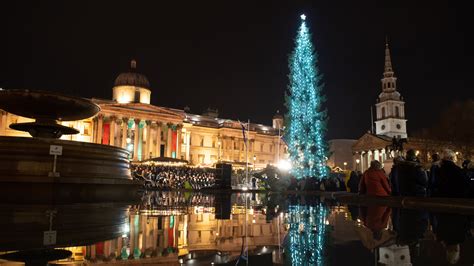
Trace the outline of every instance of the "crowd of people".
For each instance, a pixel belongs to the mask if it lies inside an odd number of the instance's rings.
[[[215,183],[215,169],[207,168],[199,168],[184,166],[147,165],[132,165],[132,174],[133,178],[144,182],[146,188],[155,188],[163,190],[178,189],[199,189],[213,187]]]
[[[467,160],[463,162],[462,168],[455,164],[455,153],[450,150],[445,150],[441,157],[437,154],[433,154],[430,168],[425,170],[418,159],[414,150],[408,150],[405,157],[399,156],[394,159],[394,163],[388,176],[384,171],[380,162],[376,160],[372,161],[369,168],[360,178],[357,193],[378,196],[390,196],[388,195],[401,196],[436,197],[444,197],[461,198],[474,197],[474,167],[473,163]]]
[[[417,157],[415,150],[408,150],[405,156],[399,156],[394,158],[393,165],[389,173],[386,173],[379,161],[375,160],[370,163],[370,168],[363,173],[359,171],[343,172],[332,172],[327,178],[319,179],[311,177],[299,180],[291,178],[287,190],[307,190],[330,191],[347,191],[360,194],[378,196],[407,196],[432,197],[474,198],[474,163],[466,159],[460,168],[454,161],[456,157],[455,153],[450,150],[445,150],[441,156],[437,154],[433,154],[431,158],[432,160],[429,168],[425,169]]]

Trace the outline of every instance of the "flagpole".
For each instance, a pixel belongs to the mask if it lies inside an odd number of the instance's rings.
[[[277,153],[277,159],[276,164],[278,165],[280,161],[280,137],[281,139],[280,134],[280,126],[278,126],[278,145],[277,150],[278,148]]]
[[[246,178],[247,188],[249,184],[248,173],[249,175],[248,164],[248,143],[247,143],[249,139],[250,135],[249,137],[250,120],[248,120],[247,129],[247,139],[243,141],[246,141],[245,146],[246,144]]]

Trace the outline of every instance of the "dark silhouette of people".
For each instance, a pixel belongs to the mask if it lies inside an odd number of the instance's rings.
[[[469,192],[468,195],[470,198],[474,198],[474,163],[469,160],[465,160],[462,165],[462,170],[467,183],[468,183],[469,188]]]
[[[354,193],[358,193],[359,191],[360,176],[354,171],[351,171],[349,179],[347,183],[347,185],[350,190],[350,192]]]
[[[454,162],[455,155],[453,151],[449,150],[444,150],[441,166],[439,169],[439,182],[438,193],[433,196],[442,197],[463,198],[467,196],[468,190],[468,183],[463,174],[461,168],[457,166]]]
[[[432,162],[429,172],[429,194],[432,196],[438,194],[439,182],[439,170],[441,166],[441,163],[440,156],[436,153],[431,156]]]
[[[402,161],[398,161],[398,163],[394,165],[393,173],[391,176],[392,180],[392,184],[394,187],[394,195],[409,196],[427,196],[428,178],[426,173],[423,169],[417,158],[414,150],[411,149],[406,152],[406,159]]]

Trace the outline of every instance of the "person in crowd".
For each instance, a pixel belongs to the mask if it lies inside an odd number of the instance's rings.
[[[429,195],[432,196],[436,195],[438,193],[439,181],[439,171],[441,164],[440,156],[436,153],[431,156],[432,162],[429,172]]]
[[[393,164],[389,175],[389,179],[391,184],[392,194],[393,195],[397,196],[400,195],[399,189],[398,174],[398,169],[401,162],[405,160],[404,159],[402,156],[396,156],[393,160]]]
[[[338,176],[339,182],[339,191],[347,191],[346,183],[345,179],[345,175],[343,172],[342,174]]]
[[[296,178],[292,176],[291,176],[290,180],[290,184],[288,188],[288,190],[298,190],[298,182]]]
[[[344,177],[343,182],[344,180],[344,185],[346,189],[347,192],[350,192],[350,190],[348,186],[348,183],[350,178],[353,171],[347,170],[345,171],[344,172]]]
[[[359,194],[363,194],[373,196],[388,196],[391,194],[391,190],[388,179],[384,172],[382,170],[382,166],[380,162],[375,160],[370,163],[370,168],[364,173],[359,185]]]
[[[467,196],[468,192],[468,183],[463,173],[461,168],[454,163],[455,153],[448,149],[443,152],[443,156],[440,169],[439,170],[439,183],[438,192],[436,196],[440,197],[444,197],[463,198]]]
[[[469,189],[469,190],[468,194],[469,198],[474,198],[474,163],[469,160],[465,160],[462,165],[462,170],[467,183],[468,183]]]
[[[359,191],[360,176],[359,176],[357,172],[353,171],[351,171],[349,179],[347,183],[347,187],[349,188],[349,192],[356,193],[360,192]]]
[[[417,158],[414,150],[412,149],[407,151],[405,160],[398,163],[395,168],[395,172],[392,176],[394,187],[395,195],[408,196],[427,196],[428,178],[426,173],[423,169]]]

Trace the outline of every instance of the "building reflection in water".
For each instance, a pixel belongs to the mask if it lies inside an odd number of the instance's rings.
[[[130,224],[124,228],[124,234],[117,238],[97,243],[83,247],[86,260],[91,262],[138,259],[148,259],[152,261],[161,262],[167,261],[177,263],[179,255],[183,255],[197,251],[218,251],[228,253],[232,259],[240,256],[243,244],[250,250],[273,246],[278,248],[286,234],[286,228],[283,224],[284,216],[281,214],[268,215],[265,203],[265,195],[247,193],[218,195],[182,192],[149,192],[143,196],[142,204],[130,207]],[[281,253],[276,252],[274,260],[278,261]],[[79,246],[71,249],[81,249]]]
[[[54,206],[56,213],[52,228],[58,232],[57,244],[47,248],[66,248],[74,253],[70,259],[54,262],[64,264],[85,263],[125,262],[172,265],[198,263],[208,266],[211,262],[236,264],[237,259],[248,256],[249,264],[268,265],[269,260],[286,265],[354,265],[445,265],[451,262],[470,266],[474,261],[474,242],[472,238],[472,227],[468,216],[453,214],[435,214],[424,211],[391,208],[384,206],[345,206],[329,200],[323,201],[316,197],[286,196],[279,194],[254,194],[248,193],[226,194],[209,194],[182,192],[146,192],[139,204],[126,205],[91,204]],[[37,206],[16,206],[14,213],[5,209],[1,213],[4,221],[2,235],[10,237],[0,240],[0,254],[14,250],[29,250],[42,248],[42,232],[50,225],[45,212],[53,207],[47,206],[42,209]]]

